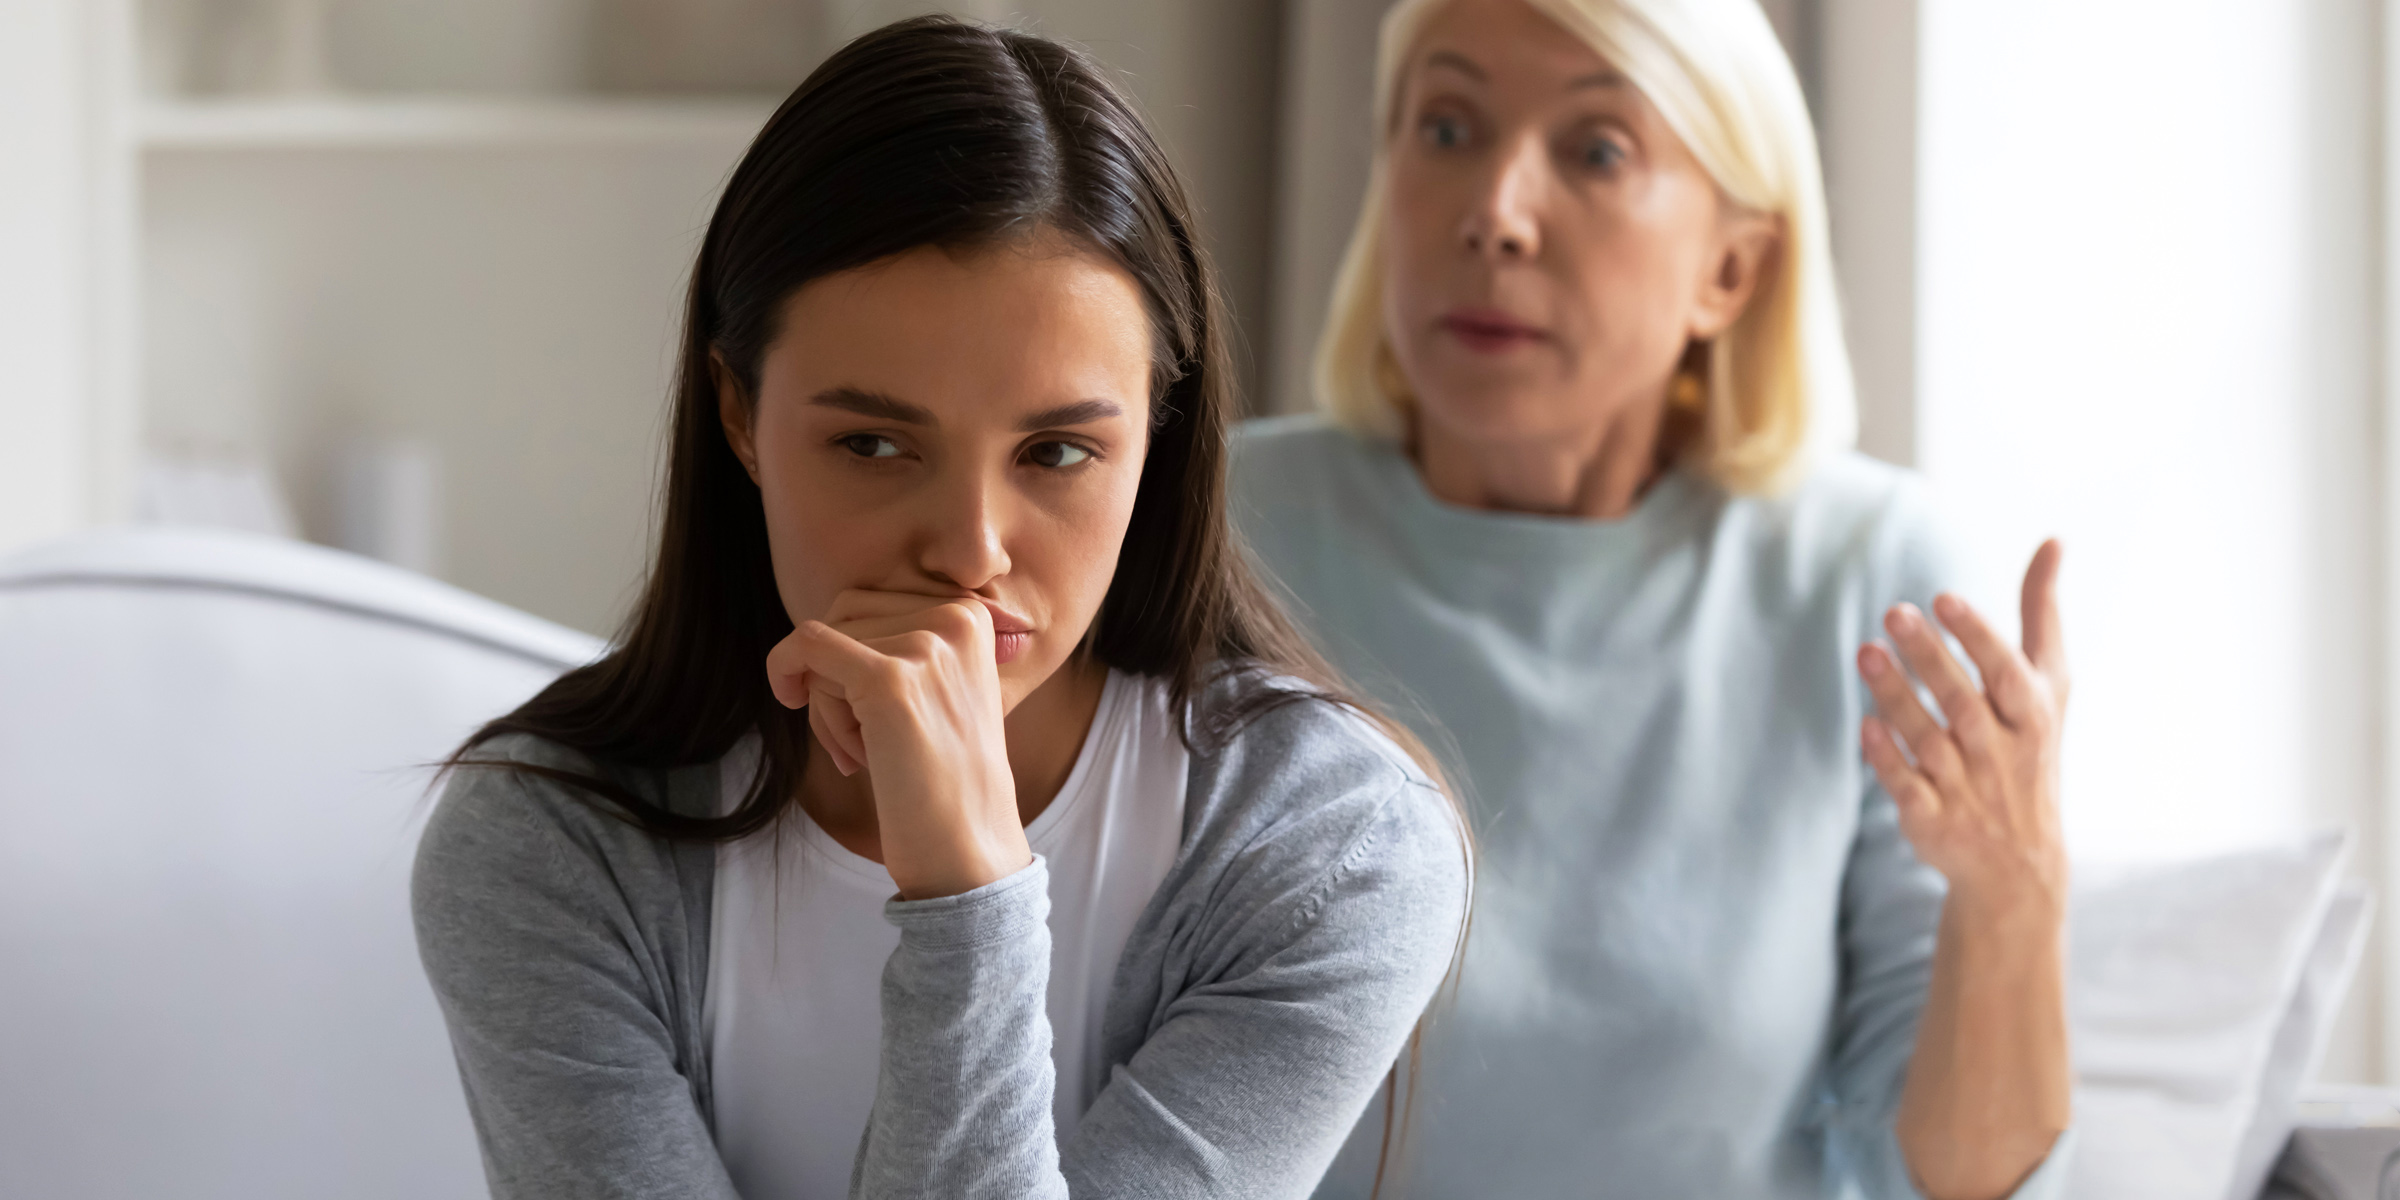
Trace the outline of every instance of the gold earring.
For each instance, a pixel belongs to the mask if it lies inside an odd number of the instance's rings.
[[[1670,403],[1677,410],[1688,412],[1699,412],[1705,407],[1706,389],[1701,379],[1691,372],[1678,372],[1670,388]]]

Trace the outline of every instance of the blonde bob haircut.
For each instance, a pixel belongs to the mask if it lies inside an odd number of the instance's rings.
[[[1805,100],[1792,67],[1756,0],[1525,0],[1621,72],[1659,112],[1731,204],[1779,218],[1781,236],[1741,317],[1684,363],[1702,374],[1698,433],[1689,444],[1685,466],[1738,493],[1770,493],[1791,482],[1816,451],[1849,446],[1855,433],[1855,402],[1830,256],[1821,170]],[[1382,302],[1389,146],[1394,138],[1404,71],[1422,31],[1447,0],[1399,0],[1382,22],[1376,83],[1378,144],[1362,211],[1340,267],[1315,365],[1319,400],[1336,422],[1364,435],[1405,437],[1414,401],[1384,332]]]

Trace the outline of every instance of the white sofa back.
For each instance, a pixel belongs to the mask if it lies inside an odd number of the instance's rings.
[[[299,543],[235,533],[143,531],[85,537],[0,561],[0,972],[0,1195],[92,1198],[465,1197],[483,1194],[482,1174],[444,1029],[418,966],[407,906],[407,876],[433,762],[471,730],[600,650],[598,641],[402,570]],[[2365,898],[2337,889],[2338,841],[2318,838],[2211,860],[2083,875],[2074,910],[2079,1143],[2067,1200],[2250,1200],[2292,1125],[2294,1092],[2311,1075],[2365,935]]]
[[[0,965],[0,1195],[90,1198],[466,1197],[484,1194],[483,1176],[444,1029],[415,955],[405,888],[432,763],[465,735],[601,649],[597,641],[402,570],[299,543],[241,534],[155,530],[97,534],[0,560]]]

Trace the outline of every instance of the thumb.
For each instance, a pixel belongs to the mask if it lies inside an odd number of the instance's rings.
[[[2057,608],[2055,590],[2063,552],[2061,542],[2054,538],[2044,541],[2033,557],[2024,579],[2021,598],[2023,649],[2028,660],[2050,680],[2063,699],[2067,675],[2062,623]]]

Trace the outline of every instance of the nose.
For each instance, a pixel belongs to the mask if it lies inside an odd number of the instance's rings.
[[[1529,261],[1538,255],[1540,247],[1538,204],[1547,168],[1546,154],[1536,138],[1518,141],[1507,153],[1496,155],[1460,228],[1465,249],[1477,256],[1504,262]]]
[[[971,591],[979,590],[1008,572],[1012,563],[1006,548],[1005,520],[1008,507],[1004,479],[989,471],[963,472],[945,486],[932,489],[934,503],[928,506],[918,556],[918,568],[934,579]]]

